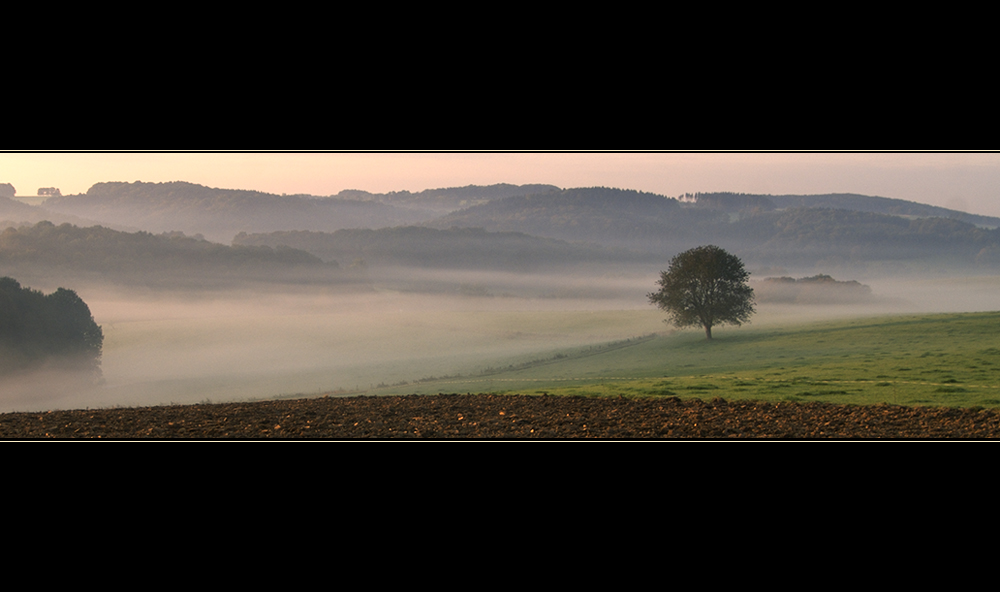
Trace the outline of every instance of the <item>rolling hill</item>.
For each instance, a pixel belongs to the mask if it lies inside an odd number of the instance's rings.
[[[278,195],[253,191],[210,188],[186,182],[159,183],[97,183],[84,194],[51,197],[41,210],[15,203],[0,203],[0,215],[4,208],[35,223],[46,212],[95,220],[110,226],[159,233],[177,231],[228,244],[238,234],[242,240],[271,244],[290,241],[327,260],[379,262],[434,267],[522,269],[565,260],[607,260],[610,252],[597,247],[630,250],[665,259],[694,246],[717,243],[757,267],[794,267],[802,273],[833,271],[828,266],[858,266],[891,271],[924,263],[966,269],[997,269],[1000,262],[1000,220],[896,199],[849,194],[801,195],[695,194],[684,201],[648,192],[604,187],[560,189],[550,185],[494,185],[431,189],[415,193],[405,191],[377,194],[348,189],[334,196]],[[420,234],[415,229],[364,233],[359,230],[419,226],[446,232],[454,228],[482,228],[481,234]],[[551,240],[590,244],[588,253],[573,244],[574,254]],[[335,236],[297,234],[305,232],[332,234],[352,230]],[[287,233],[265,239],[260,234]]]
[[[377,194],[356,190],[346,190],[335,196],[279,195],[256,191],[213,188],[186,182],[148,183],[137,181],[96,183],[84,194],[51,197],[43,203],[44,208],[59,215],[77,216],[126,230],[142,230],[156,233],[178,231],[191,235],[200,234],[212,241],[228,243],[239,232],[253,233],[298,230],[330,232],[346,228],[378,228],[421,223],[467,205],[528,192],[553,190],[554,186],[540,185],[519,186],[506,184],[436,189],[413,193],[406,191]]]
[[[382,203],[340,199],[313,199],[303,196],[284,196],[255,191],[211,188],[186,182],[146,183],[137,181],[133,183],[97,183],[85,193],[51,197],[42,204],[47,209],[59,213],[84,217],[104,223],[128,227],[156,233],[179,231],[189,234],[200,234],[213,241],[227,243],[239,232],[267,232],[279,230],[303,230],[332,231],[342,228],[379,227],[413,223],[426,219],[426,215]]]
[[[725,215],[710,210],[684,207],[678,200],[660,195],[624,189],[598,187],[572,189],[498,199],[452,213],[425,224],[436,228],[461,227],[480,227],[493,232],[519,232],[536,236],[572,241],[583,241],[656,253],[679,249],[704,235],[704,228],[718,226],[729,219]]]
[[[461,209],[485,203],[491,200],[523,195],[542,194],[561,190],[557,186],[538,184],[516,185],[502,183],[486,186],[471,185],[460,187],[429,189],[414,193],[407,191],[401,191],[377,194],[359,190],[344,190],[332,198],[351,199],[377,202],[414,209],[418,209],[437,216]]]
[[[48,221],[58,224],[67,223],[84,226],[96,224],[96,222],[77,216],[57,213],[42,207],[26,204],[8,197],[0,196],[0,221],[4,222],[4,227],[8,226],[29,225],[44,221]]]
[[[898,200],[842,195],[816,196],[817,200],[796,199],[776,200],[795,207],[776,207],[773,196],[749,196],[737,194],[712,194],[692,204],[663,196],[619,189],[586,188],[494,200],[446,215],[427,224],[441,229],[451,226],[478,226],[494,232],[517,232],[570,241],[586,241],[668,257],[697,245],[714,244],[735,252],[749,264],[760,267],[792,266],[805,270],[819,266],[870,266],[889,262],[882,269],[899,269],[917,264],[947,265],[956,269],[979,268],[993,269],[1000,266],[1000,230],[985,228],[961,219],[960,213]],[[906,215],[866,211],[878,208],[905,211]],[[920,213],[952,213],[952,217],[919,217]],[[985,226],[995,219],[971,217]],[[819,204],[828,207],[800,207],[800,203]]]
[[[44,285],[50,280],[147,286],[160,288],[223,287],[239,286],[246,282],[341,284],[358,282],[360,278],[348,270],[342,270],[334,263],[327,263],[306,252],[288,247],[246,246],[228,246],[186,236],[181,233],[155,235],[145,232],[128,233],[97,226],[83,228],[68,224],[56,226],[50,222],[41,222],[35,225],[18,228],[10,227],[0,233],[0,274]]]
[[[698,206],[733,212],[757,208],[765,211],[794,208],[814,208],[847,210],[913,218],[944,218],[957,220],[985,228],[1000,228],[1000,218],[971,214],[956,210],[898,199],[854,194],[778,195],[770,195],[718,192],[716,193],[697,193],[692,196]]]
[[[278,247],[282,245],[306,251],[327,261],[337,261],[343,265],[361,259],[369,266],[400,266],[436,269],[466,269],[523,272],[531,272],[546,268],[563,268],[579,264],[650,261],[650,257],[631,252],[594,245],[573,244],[562,240],[542,238],[515,232],[488,232],[481,228],[462,228],[438,229],[422,227],[396,227],[377,229],[342,229],[332,233],[301,231],[291,231],[249,235],[243,232],[234,239],[233,245]]]

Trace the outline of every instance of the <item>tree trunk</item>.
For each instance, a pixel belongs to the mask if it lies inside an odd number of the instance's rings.
[[[705,325],[706,339],[711,340],[712,338],[711,325]]]

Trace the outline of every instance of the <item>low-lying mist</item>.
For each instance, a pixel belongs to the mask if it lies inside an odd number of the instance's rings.
[[[153,405],[264,399],[282,395],[359,394],[379,387],[430,377],[473,373],[492,367],[547,357],[556,350],[620,340],[656,332],[669,333],[663,314],[648,303],[646,295],[654,289],[659,268],[606,268],[571,274],[526,274],[390,269],[368,269],[371,291],[353,292],[318,286],[189,291],[116,288],[97,285],[76,287],[105,334],[102,362],[103,383],[89,388],[67,376],[44,373],[0,384],[0,412]],[[987,276],[925,280],[867,280],[873,299],[863,303],[826,304],[760,303],[750,327],[842,317],[900,313],[998,310],[999,277]]]
[[[6,385],[0,398],[0,411],[151,405],[269,398],[284,394],[367,391],[375,386],[456,373],[536,352],[619,339],[658,330],[656,315],[644,305],[642,288],[632,295],[606,287],[606,298],[546,296],[545,278],[510,277],[463,273],[419,274],[404,279],[398,269],[393,276],[401,280],[390,289],[377,287],[367,292],[343,292],[324,287],[270,287],[249,291],[158,291],[90,286],[79,290],[105,335],[101,367],[104,383],[94,388],[72,387],[43,388],[44,375],[23,386]],[[573,286],[573,282],[549,278],[549,284]],[[433,287],[433,291],[415,291],[422,285]]]

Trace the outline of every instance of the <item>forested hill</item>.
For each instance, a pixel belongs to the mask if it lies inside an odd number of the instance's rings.
[[[428,224],[435,227],[474,226],[495,232],[518,232],[570,241],[587,241],[669,257],[679,252],[702,244],[715,244],[738,253],[748,264],[760,266],[784,265],[802,267],[837,265],[870,266],[877,262],[890,262],[896,268],[927,264],[946,264],[956,269],[973,267],[993,269],[1000,266],[1000,232],[951,218],[892,215],[845,208],[798,207],[776,208],[767,196],[751,196],[736,194],[713,194],[694,203],[642,192],[603,188],[586,188],[495,200],[444,216]],[[880,202],[879,200],[816,201],[844,205],[876,204]],[[922,211],[915,207],[908,212]]]
[[[455,265],[504,269],[583,259],[606,260],[610,253],[596,248],[627,249],[666,259],[697,245],[714,244],[738,253],[750,266],[827,266],[834,262],[868,265],[878,261],[933,262],[957,267],[1000,268],[1000,229],[1000,220],[894,199],[847,194],[773,196],[729,193],[690,194],[684,200],[635,190],[601,187],[559,189],[549,185],[490,185],[379,194],[348,190],[327,198],[211,188],[186,182],[158,183],[97,183],[85,194],[52,197],[42,204],[48,210],[95,220],[101,224],[160,233],[179,231],[229,245],[235,236],[273,235],[263,240],[275,245],[273,233],[308,232],[324,234],[295,236],[311,245],[302,248],[348,265],[355,259],[422,266]],[[363,232],[357,229],[390,229],[416,226],[438,230],[481,228],[480,234],[468,231],[433,234],[412,229]],[[554,239],[576,243],[572,247],[540,239]],[[579,243],[590,243],[591,253],[579,251]],[[449,209],[471,203],[475,204],[456,211]]]
[[[849,210],[897,216],[927,218],[935,217],[952,219],[983,227],[995,228],[1000,226],[1000,218],[977,215],[955,210],[898,199],[854,194],[780,195],[770,195],[731,193],[697,193],[693,196],[699,206],[734,212],[756,208],[766,211],[793,208],[816,208]]]
[[[883,214],[837,209],[791,208],[772,212],[755,212],[741,217],[727,226],[724,232],[714,236],[721,245],[740,250],[749,259],[763,264],[814,265],[818,263],[869,264],[876,262],[910,262],[916,264],[941,264],[950,266],[954,270],[972,267],[996,269],[1000,264],[1000,230],[981,228],[962,221],[944,218],[908,218]]]
[[[29,205],[8,197],[0,196],[0,220],[16,225],[21,224],[33,224],[43,221],[51,221],[55,223],[69,223],[79,225],[93,224],[93,222],[77,216],[56,213],[37,206]]]
[[[407,191],[399,191],[377,194],[359,190],[343,190],[333,198],[373,201],[410,208],[422,209],[435,215],[440,215],[487,202],[491,200],[523,195],[548,193],[561,190],[554,185],[536,184],[517,185],[503,183],[486,186],[472,185],[461,187],[430,189],[414,193]]]
[[[380,227],[415,223],[427,218],[427,214],[377,202],[341,199],[312,199],[306,196],[287,196],[247,190],[218,189],[185,182],[147,183],[137,181],[133,183],[121,182],[97,183],[84,194],[51,197],[42,204],[45,208],[56,212],[84,217],[103,224],[123,226],[156,233],[179,231],[189,234],[200,234],[214,241],[229,243],[238,232],[266,232],[280,230],[304,230],[333,231],[341,228]]]
[[[702,240],[705,226],[715,226],[729,220],[727,215],[708,209],[683,207],[678,200],[656,194],[616,188],[596,187],[568,189],[544,193],[498,199],[452,213],[425,224],[436,228],[463,227],[481,227],[494,232],[517,232],[572,241],[585,241],[658,253]]]
[[[343,284],[360,280],[349,270],[341,270],[336,263],[327,263],[306,252],[288,247],[228,246],[186,236],[180,233],[154,235],[146,232],[126,233],[98,226],[83,228],[67,224],[57,226],[49,222],[42,222],[33,226],[7,229],[0,233],[0,274],[38,282],[74,280],[165,288],[210,287],[223,288],[240,285],[245,282]]]
[[[439,269],[465,269],[524,272],[546,269],[564,269],[578,264],[641,262],[655,261],[650,257],[594,245],[573,244],[560,240],[535,237],[521,233],[503,232],[488,232],[481,228],[461,228],[437,229],[422,227],[398,227],[378,229],[344,229],[332,233],[293,231],[251,235],[241,234],[234,239],[234,245],[277,247],[283,245],[306,251],[325,260],[348,264],[360,259],[368,266],[400,266]]]

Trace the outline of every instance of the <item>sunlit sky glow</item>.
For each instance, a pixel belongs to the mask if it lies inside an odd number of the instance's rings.
[[[855,193],[902,199],[1000,217],[1000,153],[986,152],[805,153],[561,152],[412,152],[404,153],[190,152],[54,153],[0,152],[0,183],[12,183],[20,196],[34,195],[39,187],[58,187],[63,194],[82,193],[99,181],[186,181],[212,187],[255,190],[273,193],[332,195],[346,188],[381,192],[502,183],[545,183],[565,187],[605,186],[641,190],[675,197],[685,193],[720,191],[771,194]]]

